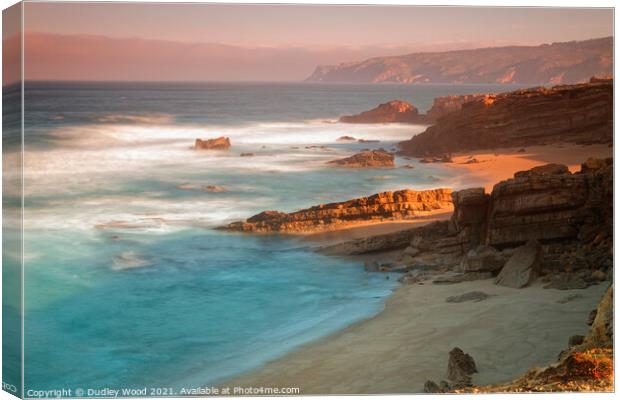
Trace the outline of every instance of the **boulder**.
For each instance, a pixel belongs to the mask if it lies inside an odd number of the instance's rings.
[[[364,270],[367,272],[378,272],[380,267],[378,262],[376,261],[365,261],[364,264]]]
[[[546,289],[566,290],[585,289],[592,284],[585,279],[585,273],[574,273],[562,272],[564,273],[559,273],[552,276],[550,282],[543,286]]]
[[[495,273],[501,270],[506,261],[500,252],[489,246],[480,246],[477,248],[469,251],[463,258],[460,266],[462,271],[466,273],[469,272],[488,272]]]
[[[522,178],[534,176],[555,175],[559,175],[570,174],[569,168],[565,165],[552,163],[536,167],[526,171],[519,171],[514,174],[514,178]]]
[[[439,385],[438,385],[433,381],[427,380],[424,385],[424,390],[423,388],[424,393],[441,393]]]
[[[473,292],[468,292],[461,295],[455,296],[451,296],[446,299],[446,302],[451,303],[459,303],[469,301],[478,302],[488,299],[489,295],[483,292],[477,291],[471,291]]]
[[[209,192],[226,192],[226,190],[224,187],[216,185],[209,185],[204,188],[204,191]]]
[[[569,338],[568,345],[570,347],[576,346],[582,344],[585,338],[585,336],[583,335],[574,335]]]
[[[535,240],[531,240],[525,245],[518,248],[509,259],[498,275],[495,283],[499,285],[515,288],[522,288],[527,286],[537,278],[540,272],[541,267],[542,251],[540,243]]]
[[[404,254],[414,257],[420,254],[421,251],[417,248],[409,246],[404,250]]]
[[[460,348],[456,347],[449,352],[448,370],[447,372],[449,381],[459,383],[467,383],[471,382],[471,375],[478,372],[474,360],[470,355],[465,353]]]
[[[365,151],[346,158],[329,161],[328,164],[344,167],[355,168],[366,168],[387,167],[394,168],[394,155],[388,152],[379,150],[371,150],[369,151]]]
[[[592,158],[588,158],[585,162],[581,164],[581,172],[586,173],[600,170],[613,165],[613,158],[600,159]]]
[[[207,140],[200,139],[196,139],[194,148],[197,150],[225,150],[230,148],[231,144],[230,139],[224,136],[213,139],[205,139]]]

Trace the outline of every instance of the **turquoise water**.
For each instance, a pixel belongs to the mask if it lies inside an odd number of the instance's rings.
[[[463,183],[444,168],[397,157],[397,166],[414,163],[415,169],[357,170],[326,168],[325,162],[367,148],[393,148],[395,143],[424,130],[421,126],[387,125],[345,125],[334,122],[339,115],[365,110],[395,97],[411,101],[423,110],[429,107],[434,97],[447,94],[510,90],[505,86],[445,86],[266,84],[113,84],[38,83],[26,85],[25,231],[25,380],[27,389],[126,387],[189,387],[214,383],[256,367],[304,343],[376,314],[395,286],[395,279],[386,280],[384,275],[365,273],[359,262],[317,255],[301,239],[277,236],[250,236],[219,231],[212,228],[269,209],[289,211],[321,203],[344,200],[385,190],[460,187]],[[229,135],[234,146],[227,152],[196,152],[191,149],[194,139]],[[340,143],[335,139],[344,135],[381,141],[377,143]],[[4,194],[5,208],[18,205],[19,194],[9,188]],[[8,162],[19,156],[9,139],[3,155]],[[227,191],[215,194],[200,189],[207,185],[222,185]],[[239,157],[242,152],[255,152],[255,157]]]

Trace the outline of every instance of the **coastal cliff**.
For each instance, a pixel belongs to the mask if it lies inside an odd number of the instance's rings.
[[[524,287],[540,276],[547,287],[561,290],[583,288],[603,279],[609,279],[613,270],[612,254],[613,240],[613,159],[600,160],[590,159],[583,163],[580,172],[570,173],[566,166],[551,164],[515,173],[513,178],[496,184],[489,195],[483,188],[467,189],[451,193],[454,211],[449,221],[436,222],[425,226],[336,244],[320,248],[321,253],[336,255],[361,255],[396,249],[402,252],[387,262],[395,271],[452,271],[451,281],[492,278],[498,276],[518,250],[527,255],[531,253],[537,264],[532,276],[522,283],[518,275],[514,281],[498,278],[498,282],[509,286]],[[528,257],[518,254],[517,259]]]
[[[357,62],[342,63],[337,65],[318,66],[307,81],[316,82],[355,82],[378,83],[386,82],[403,83],[499,83],[552,84],[586,82],[592,75],[611,76],[613,72],[613,37],[548,44],[537,46],[511,46],[440,52],[416,53],[399,56],[377,57]]]
[[[419,157],[479,149],[540,145],[559,142],[565,142],[582,144],[611,143],[613,138],[613,80],[593,79],[590,83],[585,84],[534,88],[476,98],[463,103],[458,111],[449,113],[438,119],[436,124],[409,140],[398,143],[403,155]]]
[[[409,218],[435,210],[452,207],[451,189],[435,189],[422,191],[406,190],[379,193],[371,196],[340,202],[320,205],[290,213],[275,211],[265,211],[249,218],[245,221],[233,222],[224,228],[235,231],[268,233],[277,232],[287,233],[302,232],[312,232],[331,229],[349,224],[356,223]]]
[[[389,102],[381,104],[373,109],[354,115],[340,117],[338,122],[345,123],[361,123],[365,124],[388,123],[431,124],[446,115],[460,110],[463,104],[475,100],[484,98],[485,94],[468,94],[466,95],[458,95],[444,96],[435,98],[433,104],[426,114],[421,114],[413,104],[400,100],[393,100]]]

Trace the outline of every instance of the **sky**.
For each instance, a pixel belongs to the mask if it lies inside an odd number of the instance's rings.
[[[420,51],[436,51],[506,45],[528,45],[611,36],[613,32],[613,15],[611,9],[417,7],[397,6],[230,5],[199,4],[89,3],[33,3],[25,3],[24,27],[25,33],[26,78],[32,79],[149,80],[301,80],[310,75],[316,66],[362,60],[374,56],[397,55]]]

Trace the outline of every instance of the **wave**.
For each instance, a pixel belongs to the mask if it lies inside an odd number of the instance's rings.
[[[154,125],[169,124],[175,121],[175,116],[168,114],[124,114],[82,115],[75,115],[55,114],[48,117],[48,120],[55,121],[64,121],[68,120],[73,121],[81,121],[89,123],[123,124],[137,124]]]
[[[82,147],[121,146],[147,145],[175,141],[191,146],[196,138],[210,138],[222,136],[230,137],[233,144],[256,145],[304,145],[338,143],[338,138],[342,136],[352,136],[358,139],[367,140],[398,141],[407,139],[423,130],[424,126],[417,125],[397,124],[384,125],[344,124],[336,122],[313,120],[302,122],[263,122],[249,125],[231,126],[193,125],[168,124],[169,116],[112,116],[100,117],[107,122],[120,122],[131,119],[136,122],[146,118],[150,123],[130,124],[113,124],[109,123],[69,126],[53,129],[49,134],[58,146]],[[163,121],[157,123],[160,117]]]

